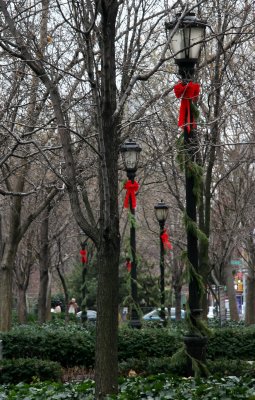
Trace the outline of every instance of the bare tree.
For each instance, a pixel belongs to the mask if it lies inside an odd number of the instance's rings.
[[[40,163],[49,167],[62,182],[62,189],[68,193],[73,215],[78,225],[95,244],[98,251],[98,295],[97,299],[98,315],[96,347],[96,398],[101,399],[108,393],[117,393],[118,270],[120,247],[118,195],[118,152],[121,141],[133,133],[144,140],[144,132],[149,135],[150,130],[154,124],[159,132],[161,126],[158,122],[161,109],[160,102],[171,92],[163,69],[168,45],[163,35],[162,20],[173,7],[182,6],[182,2],[178,1],[167,9],[163,3],[154,0],[138,1],[122,1],[112,0],[69,2],[42,0],[32,6],[15,0],[13,6],[0,0],[2,34],[0,44],[5,57],[18,60],[28,74],[33,74],[38,85],[37,105],[43,106],[43,116],[38,124],[47,126],[47,132],[53,136],[43,146],[43,140],[31,141],[29,150],[40,154]],[[214,87],[208,87],[207,94],[201,102],[207,120],[203,126],[204,138],[200,144],[201,165],[207,167],[207,180],[204,189],[205,207],[201,211],[200,228],[209,237],[212,181],[215,162],[215,146],[218,142],[224,118],[221,114],[222,104],[222,76],[228,68],[228,58],[241,42],[242,33],[246,34],[251,25],[249,3],[242,12],[237,12],[230,17],[228,12],[234,13],[234,2],[229,1],[227,7],[218,8],[218,19],[214,33],[219,42],[217,48],[211,47],[209,56],[205,57],[200,66],[201,70],[208,64],[206,79],[212,75],[211,65],[215,65],[213,76]],[[182,208],[182,190],[177,190],[182,176],[177,166],[175,174],[168,170],[163,174],[164,178],[170,173],[171,179],[165,184]],[[208,273],[208,247],[201,250],[201,270],[205,280]],[[200,12],[206,10],[212,20],[212,9],[203,1],[193,7]],[[24,145],[24,138],[16,135],[13,147]],[[158,82],[157,90],[148,88],[148,80]],[[165,157],[171,156],[174,165],[174,151],[172,145]],[[168,74],[173,85],[175,79],[172,69]],[[175,128],[171,126],[168,133],[173,139]],[[177,100],[169,96],[168,108]],[[154,163],[146,162],[146,166],[156,166],[155,156]],[[220,20],[223,9],[225,18],[224,23]],[[232,30],[233,15],[236,23]],[[61,173],[57,166],[62,163]],[[148,178],[147,170],[143,176]],[[170,112],[171,122],[174,116]]]

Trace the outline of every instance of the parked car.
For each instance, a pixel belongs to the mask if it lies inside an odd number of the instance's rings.
[[[92,322],[96,321],[97,317],[97,312],[94,310],[87,310],[87,319],[88,321],[92,321]],[[77,318],[81,319],[82,311],[80,311],[76,314]]]
[[[161,317],[160,318],[160,313],[161,309],[159,308],[157,308],[146,314],[142,317],[143,320],[148,321],[163,321]],[[170,312],[170,316],[168,308],[165,308],[165,314],[168,319],[175,320],[176,318],[176,311],[175,307],[171,307]],[[181,312],[181,319],[184,319],[185,317],[185,310],[182,309]]]
[[[208,319],[213,319],[215,316],[215,307],[213,306],[209,306],[209,308],[207,316]]]

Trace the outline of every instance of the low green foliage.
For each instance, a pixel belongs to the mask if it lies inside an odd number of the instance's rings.
[[[251,379],[234,377],[203,379],[196,380],[193,378],[174,378],[164,374],[158,375],[145,378],[141,377],[122,379],[119,386],[119,394],[116,396],[108,396],[107,400],[113,399],[118,400],[139,400],[143,399],[152,400],[236,400],[255,400],[255,380]],[[81,383],[63,384],[46,382],[32,385],[25,384],[0,386],[0,399],[3,400],[55,400],[59,399],[82,400],[90,400],[94,399],[94,382],[87,380]]]
[[[41,382],[30,385],[25,383],[21,383],[17,385],[8,385],[0,386],[0,400],[56,400],[60,399],[65,400],[94,400],[94,382],[90,381],[85,381],[81,383],[69,383],[65,384],[49,382]]]
[[[48,361],[37,359],[17,359],[15,360],[1,360],[0,365],[0,384],[15,383],[23,382],[30,383],[35,380],[45,381],[48,380],[56,381],[60,381],[62,373],[61,367],[57,362]]]
[[[175,376],[188,376],[185,371],[185,367],[187,363],[185,359],[181,363],[181,359],[176,356],[177,352],[173,357],[169,357],[161,356],[163,357],[139,358],[133,358],[123,361],[119,364],[120,375],[127,376],[130,370],[134,371],[138,374],[143,376],[159,374],[160,373],[166,373]],[[244,361],[236,360],[218,359],[220,360],[210,361],[212,360],[206,362],[207,371],[210,376],[221,377],[230,375],[233,376],[244,376],[252,378],[255,376],[255,363]],[[177,358],[179,362],[175,362]],[[181,347],[179,351],[181,351]]]
[[[251,378],[255,377],[255,362],[253,362],[238,360],[216,359],[218,360],[211,361],[207,361],[207,365],[211,375],[216,376],[214,377],[231,376],[235,376],[240,377],[245,376]]]
[[[138,400],[142,399],[155,400],[165,400],[169,399],[178,400],[239,400],[243,399],[250,400],[255,400],[255,380],[249,380],[245,378],[230,377],[217,379],[202,379],[196,380],[192,378],[180,378],[178,379],[161,374],[156,376],[151,376],[147,378],[143,378],[139,377],[127,379],[122,382],[119,395],[110,397],[107,399],[132,400]]]

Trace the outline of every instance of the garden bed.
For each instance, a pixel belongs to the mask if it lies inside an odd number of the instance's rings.
[[[234,377],[202,379],[196,380],[192,378],[187,379],[170,377],[164,374],[159,375],[147,377],[148,378],[137,377],[122,379],[119,386],[119,394],[116,396],[108,396],[108,400],[112,399],[119,400],[139,400],[143,399],[152,400],[225,400],[255,400],[255,380],[251,379]],[[17,385],[10,385],[0,386],[0,400],[23,400],[27,399],[32,400],[49,400],[62,399],[83,400],[94,400],[94,382],[89,379],[83,382],[62,384],[58,383],[35,383],[30,385],[21,383]]]

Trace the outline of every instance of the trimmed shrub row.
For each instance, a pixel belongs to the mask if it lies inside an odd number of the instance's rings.
[[[78,330],[74,331],[71,329],[58,328],[54,330],[36,326],[32,327],[22,326],[24,327],[17,328],[7,333],[2,333],[0,337],[3,341],[3,357],[8,359],[17,358],[37,358],[59,362],[64,367],[69,367],[83,365],[89,367],[94,365],[95,342],[93,334],[86,330]]]
[[[87,368],[93,368],[94,364],[95,340],[95,330],[69,325],[65,327],[40,327],[36,326],[24,326],[18,327],[7,333],[1,333],[0,337],[3,341],[3,357],[8,359],[17,358],[37,358],[59,362],[64,367],[83,366]],[[149,328],[140,330],[124,328],[119,330],[119,360],[120,362],[133,358],[142,360],[154,357],[171,357],[183,343],[182,338],[182,334],[171,330],[162,328],[158,329]],[[255,360],[255,327],[234,329],[228,328],[215,330],[209,339],[207,349],[207,360],[213,360],[220,358],[228,359]]]
[[[160,329],[149,328],[140,330],[136,329],[126,329],[120,330],[119,335],[118,352],[119,362],[133,357],[142,359],[146,357],[156,357],[169,356],[173,355],[182,343],[182,339],[170,330],[166,329]]]
[[[20,382],[29,383],[37,381],[53,381],[60,382],[62,373],[61,367],[59,363],[55,362],[36,359],[17,359],[15,360],[1,360],[0,365],[0,384],[6,384],[10,383],[15,384]]]
[[[219,358],[235,359],[248,360],[255,360],[255,326],[250,327],[228,328],[214,330],[212,335],[209,339],[207,349],[207,358],[213,360]]]

